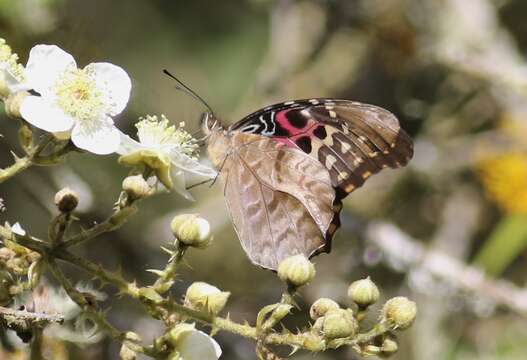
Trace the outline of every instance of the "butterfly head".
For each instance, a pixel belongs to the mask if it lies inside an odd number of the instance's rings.
[[[201,126],[202,130],[206,137],[209,137],[213,132],[225,130],[221,122],[218,118],[216,118],[214,114],[210,112],[206,112],[202,114],[201,122]]]
[[[207,143],[207,148],[209,157],[214,166],[218,169],[220,168],[228,148],[229,136],[228,132],[219,119],[215,117],[213,113],[207,112],[202,115],[201,123],[202,131],[204,132]]]

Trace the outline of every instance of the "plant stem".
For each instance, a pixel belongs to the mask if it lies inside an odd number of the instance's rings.
[[[119,228],[127,221],[130,216],[134,215],[137,211],[137,207],[134,205],[129,205],[118,209],[106,220],[103,222],[94,226],[90,229],[81,231],[80,233],[64,241],[62,244],[58,245],[58,248],[66,249],[67,248],[76,245],[94,238],[104,233],[113,231]]]
[[[11,165],[4,169],[0,169],[0,183],[5,181],[16,175],[29,167],[34,164],[34,160],[45,148],[53,139],[53,135],[49,134],[44,136],[40,142],[33,148],[27,156],[21,158],[15,157],[15,162]]]
[[[0,306],[0,316],[4,318],[12,318],[21,321],[25,321],[29,322],[33,324],[46,323],[54,322],[58,323],[62,323],[64,320],[63,316],[56,314],[47,314],[43,313],[29,312],[25,310],[17,310]]]
[[[154,349],[150,347],[146,347],[126,339],[126,333],[120,331],[112,325],[105,319],[104,315],[88,302],[84,296],[80,292],[76,290],[57,265],[53,260],[49,260],[48,263],[52,274],[65,290],[68,295],[84,312],[88,314],[90,318],[100,329],[108,334],[112,338],[120,342],[126,341],[128,346],[134,351],[143,353],[152,357],[157,357],[158,355]]]
[[[6,168],[0,170],[0,183],[4,182],[5,181],[26,169],[32,165],[31,159],[28,156],[21,158],[16,158],[14,163]]]

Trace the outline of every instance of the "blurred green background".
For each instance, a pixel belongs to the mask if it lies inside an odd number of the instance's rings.
[[[349,282],[369,275],[380,286],[384,298],[403,294],[418,302],[419,314],[415,326],[400,336],[400,350],[394,359],[525,359],[527,339],[527,58],[527,3],[523,0],[335,0],[307,1],[233,0],[216,1],[120,0],[0,0],[0,34],[25,63],[30,47],[39,43],[56,44],[72,54],[81,67],[93,61],[109,61],[125,68],[134,82],[129,108],[115,121],[120,129],[134,135],[133,123],[142,115],[164,113],[174,122],[186,121],[189,131],[197,131],[201,106],[173,88],[175,84],[160,72],[166,67],[192,87],[229,123],[263,106],[288,99],[318,97],[338,97],[376,104],[392,111],[415,140],[415,157],[406,169],[383,171],[346,199],[341,229],[337,234],[331,254],[315,258],[318,274],[314,282],[303,290],[300,302],[303,310],[322,295],[347,304],[346,291]],[[175,194],[159,195],[141,203],[141,214],[116,233],[104,236],[77,250],[81,254],[114,270],[121,266],[126,276],[142,282],[154,280],[147,268],[159,268],[168,260],[159,247],[170,241],[169,221],[174,214],[198,211],[212,223],[216,240],[206,251],[192,251],[173,291],[179,297],[192,281],[204,280],[233,293],[227,309],[233,319],[253,321],[258,308],[277,300],[283,287],[274,274],[252,266],[243,253],[227,216],[220,184],[213,187],[201,186],[192,191],[197,201],[191,204]],[[54,211],[53,194],[66,185],[80,193],[79,217],[86,227],[108,216],[128,170],[116,164],[116,157],[73,154],[64,165],[52,168],[33,168],[0,186],[6,211],[0,213],[0,221],[19,222],[35,234],[43,234]],[[138,304],[117,297],[106,288],[110,295],[104,306],[110,308],[109,319],[120,328],[134,330],[147,340],[162,331],[161,324],[146,316]],[[50,341],[50,359],[117,359],[118,345],[106,340],[80,348],[66,342]],[[223,332],[216,336],[224,351],[223,359],[254,359],[253,343]],[[10,149],[17,152],[16,124],[0,114],[0,167],[11,163]],[[348,348],[316,355],[318,360],[358,358]],[[295,317],[290,326],[300,326],[307,321],[305,313]],[[11,355],[0,350],[0,358],[24,358],[23,354]],[[312,359],[312,354],[298,353],[294,359]],[[71,271],[72,278],[86,280],[81,272]],[[371,314],[374,321],[378,305]]]

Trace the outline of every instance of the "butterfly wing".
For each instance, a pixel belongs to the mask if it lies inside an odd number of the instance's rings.
[[[388,111],[376,106],[346,100],[326,99],[311,99],[285,102],[267,107],[248,116],[232,126],[229,130],[258,134],[269,137],[290,147],[300,149],[319,161],[329,171],[332,183],[337,192],[337,202],[362,185],[368,177],[386,167],[394,168],[406,165],[414,153],[411,138],[402,130],[396,117]]]
[[[228,149],[221,171],[221,175],[225,183],[225,197],[237,233],[243,247],[252,262],[263,267],[275,270],[282,259],[297,254],[303,254],[309,257],[325,249],[325,236],[332,223],[334,212],[333,205],[335,194],[328,171],[319,162],[298,149],[290,147],[263,136],[236,132],[229,135],[215,134],[223,138],[209,144],[209,151],[218,151],[215,144],[228,144]],[[224,141],[229,136],[229,142]]]

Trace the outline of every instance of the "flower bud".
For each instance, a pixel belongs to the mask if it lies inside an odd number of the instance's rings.
[[[343,309],[329,310],[324,317],[322,332],[325,337],[329,339],[349,337],[353,336],[357,333],[359,326],[357,321],[354,317],[352,311]]]
[[[310,315],[311,319],[316,320],[321,317],[325,315],[328,311],[333,310],[339,309],[340,308],[338,304],[334,301],[328,298],[320,298],[313,303],[310,309]]]
[[[56,193],[54,201],[59,210],[63,213],[68,213],[74,210],[77,206],[79,201],[77,193],[70,189],[67,187]]]
[[[210,226],[207,220],[204,219],[195,214],[182,214],[174,217],[171,223],[171,230],[175,237],[183,244],[198,248],[205,248],[210,244],[211,238]]]
[[[121,347],[119,355],[121,360],[136,360],[137,358],[137,353],[128,347],[126,343],[123,343]]]
[[[383,341],[380,349],[384,356],[385,355],[391,355],[397,352],[398,350],[398,345],[396,340],[394,336],[388,336],[390,337],[386,337]]]
[[[313,264],[303,255],[295,255],[285,259],[279,264],[278,269],[278,275],[281,280],[290,284],[297,287],[304,285],[310,282],[314,277],[316,272]]]
[[[127,193],[128,197],[132,200],[137,200],[146,197],[150,192],[150,187],[142,175],[136,175],[134,176],[129,176],[124,179],[122,183],[122,189]]]
[[[6,247],[2,247],[1,249],[0,247],[0,261],[4,262],[9,260],[15,257],[16,255],[16,253],[12,250]]]
[[[365,308],[375,303],[379,298],[379,291],[376,285],[372,282],[368,276],[366,279],[359,280],[354,282],[349,286],[348,291],[348,296],[361,308]]]
[[[214,286],[211,285],[204,282],[195,282],[187,289],[185,297],[185,304],[197,310],[204,311],[217,315],[225,306],[230,295],[230,292],[223,292]]]
[[[389,325],[396,329],[404,329],[408,328],[412,324],[415,319],[417,314],[417,310],[416,303],[410,300],[405,297],[394,297],[386,302],[382,310],[382,320],[387,321]]]

